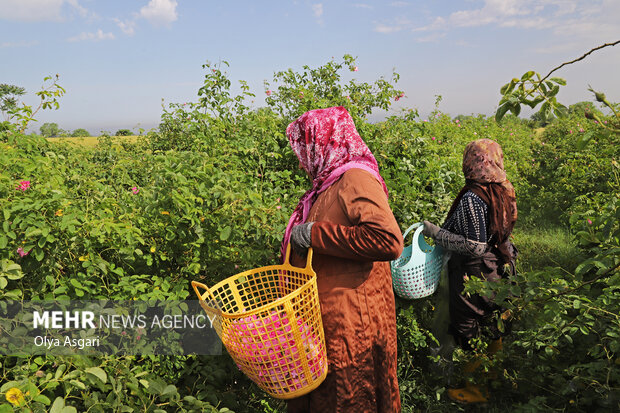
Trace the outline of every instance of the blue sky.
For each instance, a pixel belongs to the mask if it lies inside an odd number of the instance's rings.
[[[436,0],[404,1],[338,0],[328,1],[96,0],[0,0],[0,82],[26,87],[28,94],[23,101],[32,105],[46,75],[60,74],[60,83],[67,91],[57,111],[40,112],[34,130],[45,122],[57,122],[62,129],[85,128],[95,135],[103,131],[157,127],[162,111],[162,103],[194,101],[204,75],[203,62],[225,60],[231,64],[227,71],[234,85],[245,79],[257,96],[253,106],[264,106],[264,80],[272,80],[274,72],[291,68],[299,71],[303,65],[318,66],[332,59],[340,60],[345,53],[357,56],[358,72],[345,74],[363,81],[372,81],[395,70],[402,76],[397,86],[406,94],[394,107],[416,107],[424,118],[434,107],[435,95],[442,95],[441,110],[450,114],[493,114],[499,100],[499,88],[510,79],[532,69],[544,75],[552,68],[578,57],[595,46],[620,39],[620,0]],[[620,101],[620,45],[599,50],[584,61],[563,68],[556,74],[567,79],[568,84],[560,93],[559,100],[567,104],[590,99],[588,84],[605,92],[612,101]]]

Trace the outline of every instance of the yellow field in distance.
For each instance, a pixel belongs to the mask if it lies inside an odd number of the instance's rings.
[[[100,137],[90,136],[92,137],[62,137],[46,138],[50,142],[57,142],[68,143],[77,145],[85,147],[94,147],[98,144],[100,139],[105,139]],[[114,141],[121,141],[134,142],[142,136],[134,135],[132,136],[111,136],[110,138]]]

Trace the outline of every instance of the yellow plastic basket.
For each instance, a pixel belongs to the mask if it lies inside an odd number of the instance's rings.
[[[242,371],[261,388],[275,398],[290,399],[304,395],[318,387],[325,378],[328,367],[315,271],[311,267],[312,249],[309,249],[305,268],[293,267],[290,263],[290,248],[289,244],[284,264],[267,266],[246,271],[227,278],[211,288],[192,280],[192,286],[199,298],[202,307],[214,321],[213,325],[230,355]],[[198,288],[206,290],[202,295]]]

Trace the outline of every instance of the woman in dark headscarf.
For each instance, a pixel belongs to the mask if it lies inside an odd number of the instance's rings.
[[[501,146],[491,139],[481,139],[468,143],[463,154],[463,168],[466,184],[457,196],[448,213],[448,217],[441,229],[425,220],[423,233],[435,239],[437,243],[452,253],[448,266],[449,282],[450,332],[461,347],[471,351],[470,339],[480,337],[486,333],[492,339],[487,351],[492,354],[501,348],[501,338],[508,330],[508,320],[503,320],[505,328],[499,329],[496,315],[501,315],[503,311],[492,299],[478,295],[463,295],[464,283],[468,276],[481,277],[489,281],[496,281],[514,272],[514,261],[516,257],[516,249],[509,239],[517,218],[517,209],[514,188],[506,176]],[[488,396],[486,390],[468,383],[465,388],[448,390],[448,394],[452,399],[463,402],[485,402]],[[480,362],[471,362],[464,367],[465,373],[473,373]]]
[[[379,172],[376,160],[357,132],[349,113],[342,107],[309,111],[288,126],[287,133],[291,146],[303,168],[312,179],[312,188],[304,194],[289,221],[282,245],[283,252],[290,241],[295,253],[291,258],[293,265],[302,265],[308,247],[312,247],[314,254],[312,265],[317,274],[317,283],[325,336],[329,367],[326,379],[318,388],[306,395],[288,402],[288,412],[400,412],[400,401],[396,370],[397,354],[395,302],[392,288],[389,261],[399,257],[403,248],[402,235],[388,204],[386,186]]]

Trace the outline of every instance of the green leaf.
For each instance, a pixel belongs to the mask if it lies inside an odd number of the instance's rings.
[[[45,405],[50,405],[51,402],[49,398],[46,396],[42,394],[40,394],[34,397],[33,398],[34,401],[37,402],[41,403]]]
[[[222,229],[219,236],[220,240],[225,241],[230,237],[232,229],[230,226],[226,226],[226,227]]]
[[[534,76],[535,72],[533,71],[529,71],[522,75],[521,80],[522,81],[526,81],[530,79]]]
[[[578,150],[583,150],[588,144],[594,136],[594,133],[591,131],[589,131],[580,136],[576,143],[576,146]]]
[[[4,393],[11,388],[15,387],[19,387],[21,383],[17,381],[9,381],[1,386],[0,389],[0,393]]]
[[[13,413],[14,411],[13,407],[12,407],[8,404],[3,404],[5,403],[1,404],[0,405],[0,413]]]
[[[558,85],[554,85],[551,89],[546,95],[549,98],[555,96],[559,91],[559,87]]]
[[[41,229],[32,227],[34,228],[30,228],[26,231],[25,236],[27,238],[32,238],[38,236],[40,236],[42,233]]]
[[[161,393],[162,396],[171,395],[177,392],[177,387],[171,384],[167,386],[166,386]]]
[[[49,413],[62,413],[63,410],[65,406],[65,399],[60,396],[56,398],[49,411]]]
[[[6,278],[2,277],[0,277],[0,290],[4,289],[7,286],[8,282]]]
[[[11,280],[15,280],[18,279],[23,278],[24,275],[19,264],[17,264],[10,260],[2,260],[0,274]]]
[[[581,306],[581,301],[577,299],[576,298],[573,302],[573,308],[575,309],[579,309]]]
[[[164,381],[158,378],[151,380],[148,383],[148,387],[146,388],[150,391],[149,392],[153,394],[157,394],[161,395],[166,386]]]
[[[496,122],[500,122],[506,113],[509,109],[509,104],[507,103],[505,103],[499,107],[496,112],[495,117]]]
[[[99,367],[92,367],[87,369],[86,368],[85,372],[92,375],[96,377],[100,380],[105,384],[107,381],[107,375],[105,371]]]
[[[68,382],[74,386],[79,389],[84,390],[86,389],[86,385],[82,382],[74,379],[75,380],[71,380]]]
[[[562,78],[557,77],[553,77],[549,79],[549,80],[560,85],[565,86],[566,84],[566,80]]]
[[[516,83],[513,79],[511,82],[504,85],[500,90],[500,94],[505,95],[510,93],[513,91],[516,84]]]
[[[546,95],[547,91],[547,87],[542,83],[539,83],[538,85],[538,89],[539,87],[541,93],[545,95]]]
[[[56,370],[55,375],[55,379],[58,380],[62,375],[66,369],[66,364],[61,364]]]

